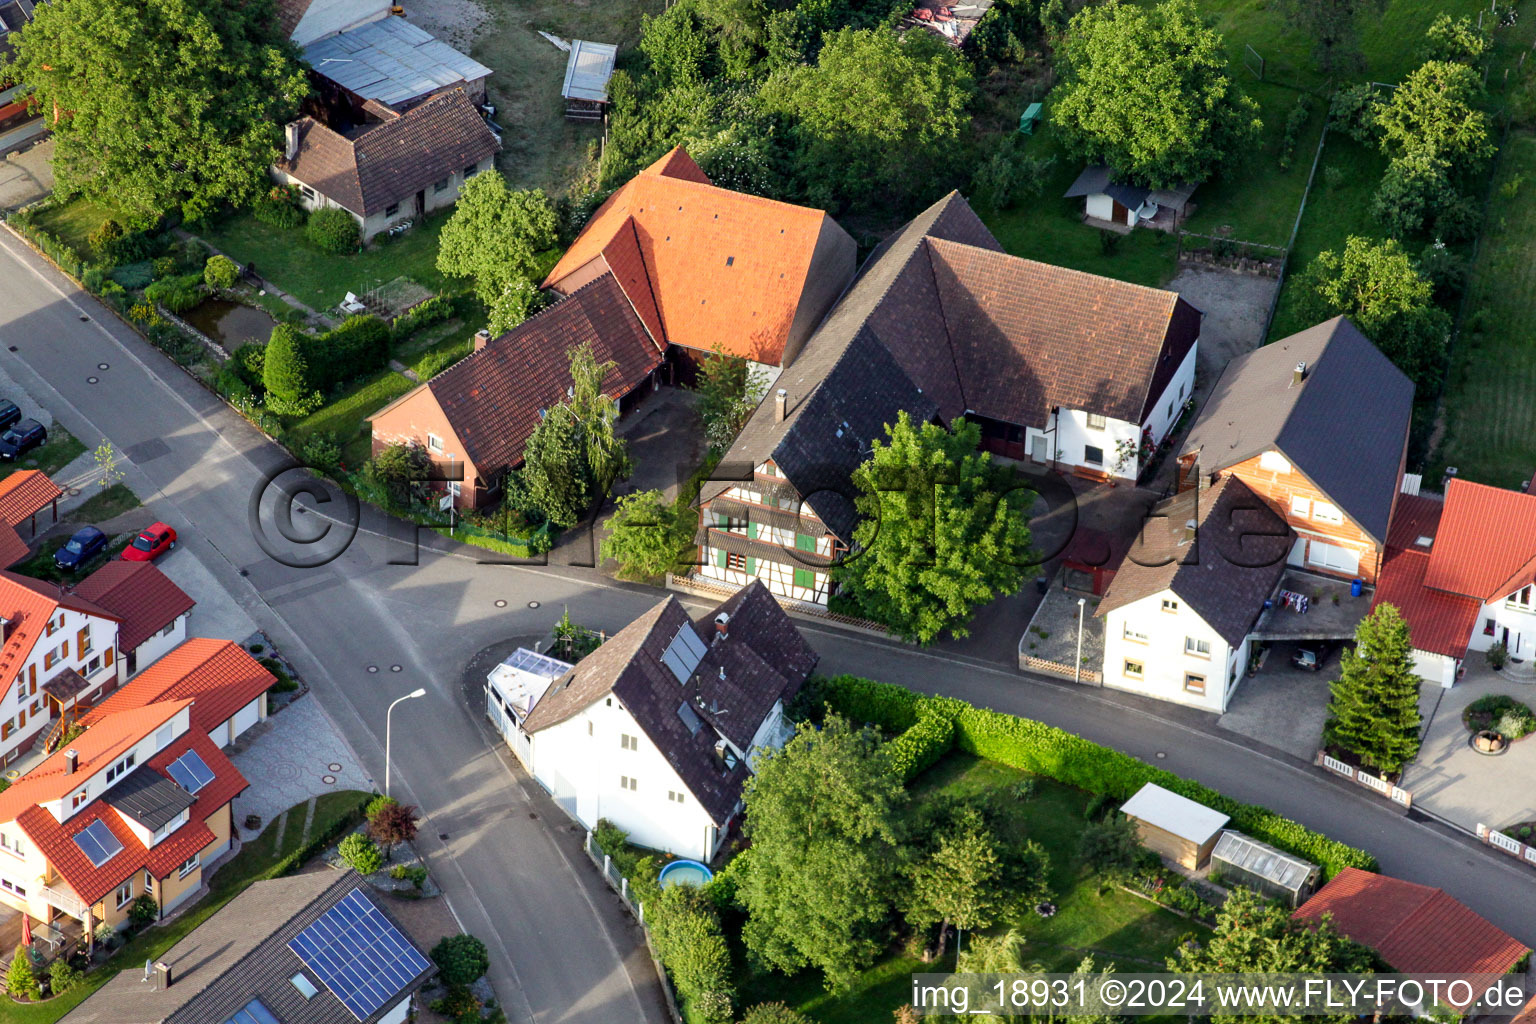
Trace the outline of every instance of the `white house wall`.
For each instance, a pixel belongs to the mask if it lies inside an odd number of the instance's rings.
[[[1529,662],[1536,657],[1536,615],[1531,608],[1523,608],[1508,598],[1485,603],[1476,621],[1469,644],[1469,650],[1485,652],[1496,642],[1505,642],[1509,656]],[[1505,640],[1506,629],[1509,636]]]
[[[170,625],[170,631],[160,630],[135,648],[134,675],[142,671],[187,639],[190,612],[177,617]],[[129,678],[127,657],[118,660],[120,682]]]
[[[604,817],[629,833],[631,843],[689,858],[707,860],[713,855],[717,837],[713,822],[664,756],[649,739],[617,698],[610,696],[598,701],[576,716],[532,735],[532,774],[558,797],[562,788],[574,798],[561,804],[586,827],[592,828]],[[626,735],[637,738],[637,749],[625,749],[620,738]],[[635,779],[635,789],[624,788],[621,779]],[[682,802],[669,798],[669,794],[681,794]]]
[[[384,209],[362,218],[352,211],[347,211],[358,224],[364,243],[395,224],[419,218],[415,202],[416,193],[412,192],[401,197],[393,214]],[[434,190],[434,184],[429,184],[423,189],[425,209],[429,212],[451,205],[456,201],[469,178],[494,167],[494,156],[476,163],[472,173],[466,174],[464,169],[456,170],[447,177],[448,185],[441,193]],[[279,185],[294,185],[300,188],[300,206],[309,211],[325,208],[346,209],[310,183],[305,182],[281,169],[273,167],[270,174]]]
[[[1145,424],[1155,445],[1161,443],[1180,416],[1185,403],[1194,391],[1198,346],[1198,340],[1190,348],[1183,361],[1158,399]]]
[[[1235,650],[1171,591],[1164,591],[1105,614],[1103,685],[1222,714],[1246,671],[1246,643]],[[1185,689],[1185,673],[1195,673],[1205,677],[1205,694],[1197,694]],[[1186,653],[1186,637],[1209,644],[1209,656]],[[1126,673],[1127,660],[1142,665],[1141,678]],[[1176,611],[1163,611],[1163,599],[1179,602]]]
[[[40,633],[27,658],[21,665],[11,686],[0,701],[0,722],[10,723],[0,744],[0,763],[8,763],[27,744],[48,728],[51,720],[42,686],[66,668],[73,668],[91,684],[76,699],[81,703],[89,703],[99,696],[106,684],[116,682],[117,626],[115,621],[60,607],[54,614],[55,621],[62,613],[63,625],[51,634]],[[67,654],[45,668],[47,653],[67,643]],[[90,625],[90,649],[83,654],[79,649],[79,631]]]
[[[1056,458],[1070,466],[1081,466],[1093,470],[1099,470],[1123,479],[1134,480],[1140,470],[1134,459],[1123,470],[1116,470],[1116,444],[1123,439],[1138,444],[1140,436],[1140,425],[1106,417],[1104,429],[1096,429],[1088,427],[1088,413],[1082,411],[1062,409],[1059,415],[1051,418],[1058,427],[1053,439],[1059,454]],[[1086,450],[1088,446],[1098,447],[1103,453],[1102,461],[1096,463],[1089,460]]]
[[[1422,680],[1450,689],[1455,683],[1458,666],[1458,661],[1450,656],[1414,649],[1414,671]]]

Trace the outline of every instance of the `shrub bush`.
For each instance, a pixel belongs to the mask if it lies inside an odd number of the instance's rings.
[[[954,721],[949,715],[935,712],[922,714],[914,725],[883,746],[883,750],[892,770],[905,781],[909,781],[934,764],[952,749],[954,741]]]
[[[144,926],[154,922],[159,917],[159,905],[153,897],[147,894],[140,894],[130,905],[128,913],[129,922],[137,926]]]
[[[1508,654],[1507,647],[1501,642],[1494,642],[1486,652],[1486,659],[1489,666],[1496,671],[1502,669],[1508,663]]]
[[[289,229],[295,228],[303,224],[305,217],[304,211],[299,205],[299,195],[297,186],[275,186],[267,194],[256,201],[252,209],[253,214],[258,221],[278,228]]]
[[[340,325],[316,337],[300,336],[311,377],[311,385],[323,391],[383,369],[389,358],[390,329],[381,319],[370,315],[356,315],[349,317]]]
[[[300,447],[299,454],[305,466],[324,471],[333,471],[340,465],[342,452],[334,433],[327,431],[318,431],[306,437]]]
[[[488,971],[489,965],[488,953],[485,945],[480,939],[468,934],[459,934],[445,937],[434,946],[430,954],[439,971],[440,981],[450,987],[471,985]]]
[[[355,219],[347,211],[337,208],[325,208],[312,212],[305,228],[305,235],[310,244],[324,253],[339,255],[355,252],[359,244],[359,228]]]
[[[383,866],[384,860],[382,852],[372,840],[360,833],[351,833],[339,843],[338,854],[345,862],[362,875],[368,875],[377,871]]]
[[[62,995],[75,988],[83,978],[80,971],[70,964],[67,958],[61,957],[51,964],[49,970],[49,984],[50,992],[55,996]]]
[[[109,218],[88,234],[87,240],[93,252],[99,257],[110,258],[113,254],[113,250],[117,242],[123,237],[125,232],[121,223],[114,219]]]
[[[151,260],[155,280],[161,280],[178,275],[180,268],[180,261],[174,256],[169,255]]]
[[[404,339],[424,327],[447,320],[454,315],[454,305],[451,299],[441,295],[436,295],[419,304],[394,320],[391,326],[391,333],[396,340]]]
[[[203,282],[212,290],[227,290],[233,288],[239,276],[239,267],[234,261],[224,255],[216,255],[208,258],[203,270]]]
[[[276,681],[269,689],[268,693],[284,693],[296,691],[299,687],[298,682],[290,675],[279,661],[271,657],[264,657],[259,659],[259,663],[273,675]]]
[[[6,976],[6,990],[9,995],[17,999],[35,1000],[41,997],[40,986],[31,960],[30,953],[27,946],[18,944],[14,951]]]
[[[1309,829],[1266,808],[1241,803],[1200,784],[1155,767],[1128,755],[1043,723],[973,706],[952,698],[927,698],[899,686],[848,676],[817,680],[810,687],[827,708],[858,722],[871,722],[889,731],[911,728],[923,707],[952,710],[955,728],[955,745],[959,750],[1094,793],[1104,793],[1122,802],[1149,781],[1230,815],[1233,828],[1319,865],[1330,878],[1346,865],[1373,871],[1379,869],[1374,856]]]
[[[233,351],[229,364],[247,385],[257,391],[261,390],[266,349],[264,345],[247,342]]]
[[[426,381],[431,379],[459,361],[469,353],[450,350],[438,350],[426,354],[417,361],[413,369],[421,380]]]
[[[701,1000],[709,993],[732,994],[730,955],[718,917],[712,903],[694,888],[687,886],[673,886],[647,907],[646,922],[658,957],[671,976],[679,994],[687,1001]]]
[[[182,276],[171,277],[158,280],[146,288],[144,294],[146,299],[167,309],[174,313],[180,313],[192,309],[203,301],[207,294],[200,274],[190,274]]]
[[[150,261],[140,261],[118,265],[110,271],[110,277],[125,288],[130,289],[141,289],[146,287],[154,281],[153,266]]]
[[[444,996],[432,1001],[429,1006],[432,1011],[454,1022],[481,1020],[482,1003],[468,987],[460,985],[450,987]]]
[[[387,795],[380,794],[369,800],[364,811],[364,816],[367,821],[372,822],[384,808],[399,803],[396,799]]]

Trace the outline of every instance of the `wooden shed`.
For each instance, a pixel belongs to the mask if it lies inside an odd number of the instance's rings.
[[[1141,842],[1154,852],[1191,870],[1199,870],[1208,863],[1211,853],[1229,817],[1222,813],[1149,782],[1121,806],[1121,811],[1137,823]]]

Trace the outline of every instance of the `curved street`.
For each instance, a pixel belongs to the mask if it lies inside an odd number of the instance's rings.
[[[364,507],[358,535],[339,557],[315,568],[291,568],[270,559],[249,524],[252,495],[291,461],[282,451],[7,232],[0,232],[0,365],[89,447],[106,437],[132,462],[127,481],[288,656],[374,779],[383,779],[385,708],[391,699],[425,685],[429,697],[395,709],[392,788],[401,799],[419,805],[427,818],[420,843],[464,928],[486,940],[493,954],[492,978],[512,1020],[585,1024],[666,1019],[650,963],[637,930],[581,854],[579,834],[489,736],[459,688],[465,665],[475,653],[509,637],[545,635],[564,609],[583,625],[613,632],[660,598],[655,589],[615,583],[590,568],[481,565],[469,550],[429,536],[419,547],[389,537],[390,524]],[[1021,674],[1009,663],[1021,621],[993,661],[974,643],[967,654],[918,650],[814,623],[800,624],[822,656],[821,670],[866,675],[1036,718],[1146,759],[1373,852],[1389,874],[1443,888],[1522,941],[1536,944],[1536,875],[1452,829],[1409,816],[1288,756],[1219,732],[1207,717],[1161,704]]]

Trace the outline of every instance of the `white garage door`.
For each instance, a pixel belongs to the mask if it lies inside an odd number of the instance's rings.
[[[236,738],[259,720],[259,698],[239,710],[231,719],[232,727],[232,735]]]
[[[1310,563],[1336,571],[1354,573],[1358,571],[1360,556],[1357,551],[1313,540],[1309,542],[1307,559]]]

